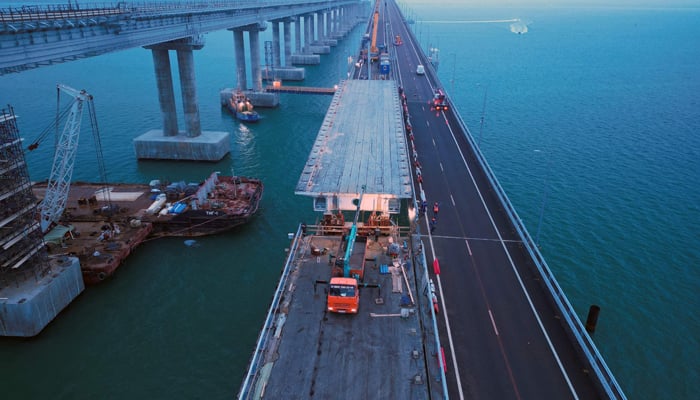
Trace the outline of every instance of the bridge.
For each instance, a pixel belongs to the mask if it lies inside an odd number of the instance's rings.
[[[277,95],[263,92],[262,73],[284,80],[304,80],[304,69],[300,65],[320,64],[320,54],[328,53],[363,17],[368,3],[357,0],[254,0],[234,1],[128,3],[123,1],[112,4],[78,4],[11,7],[0,9],[0,75],[7,74],[140,46],[151,51],[158,89],[158,95],[164,127],[146,132],[133,141],[137,158],[220,161],[229,151],[229,132],[202,131],[197,100],[194,52],[205,45],[203,35],[209,32],[226,29],[232,31],[238,88],[224,89],[221,94],[222,104],[226,103],[235,90],[249,91],[248,80],[253,81],[248,96],[256,106],[277,106]],[[170,57],[170,51],[176,52],[182,97],[185,127],[182,131],[178,125]],[[265,43],[265,66],[261,61],[260,32],[268,28],[268,22],[272,27],[272,43]],[[248,56],[252,71],[247,73],[244,34],[248,36]]]
[[[405,94],[408,113],[409,139],[415,156],[414,171],[417,193],[430,204],[420,221],[432,270],[431,275],[437,284],[441,306],[439,336],[445,348],[449,396],[453,398],[625,398],[624,394],[581,323],[524,225],[480,151],[466,125],[454,108],[443,111],[430,110],[430,105],[436,89],[443,88],[428,59],[419,46],[394,3],[387,0],[391,35],[401,35],[405,45],[394,47],[394,65]],[[426,76],[415,74],[418,63],[426,67]],[[439,202],[439,210],[433,213],[432,202]]]
[[[356,177],[355,170],[374,178],[371,182],[385,182],[386,168],[372,168],[379,158],[402,160],[402,151],[393,153],[386,148],[409,149],[414,210],[420,210],[411,228],[420,242],[415,273],[418,281],[424,271],[435,284],[435,309],[426,286],[421,286],[417,308],[422,316],[427,302],[430,317],[422,323],[423,350],[413,350],[415,368],[407,368],[400,357],[390,362],[386,360],[402,352],[394,347],[407,339],[400,334],[414,321],[408,314],[401,328],[385,327],[384,345],[373,343],[378,324],[361,315],[348,318],[334,318],[328,313],[316,316],[323,322],[307,317],[320,309],[307,295],[289,294],[295,286],[309,283],[295,278],[304,271],[304,261],[289,257],[239,395],[240,399],[261,398],[260,393],[271,395],[311,393],[325,398],[340,388],[348,398],[365,398],[369,394],[391,393],[402,398],[626,399],[623,392],[557,282],[461,117],[449,104],[449,93],[445,92],[428,57],[421,50],[394,0],[379,0],[377,15],[369,25],[381,27],[377,47],[386,50],[374,60],[365,40],[351,76],[355,80],[396,80],[403,107],[381,107],[390,94],[374,91],[378,101],[367,102],[373,96],[363,92],[368,85],[345,85],[336,93],[300,179],[296,194],[314,195],[314,209],[329,217],[329,204],[344,202],[332,189],[309,191],[302,183],[328,175],[336,185]],[[387,121],[402,120],[406,146],[394,143],[385,147],[370,141],[377,136],[389,142],[396,131]],[[306,326],[333,338],[325,341],[297,326],[299,318],[307,318]],[[358,367],[342,361],[358,359],[375,352],[372,363]],[[398,35],[404,40],[397,45],[385,45]],[[330,146],[341,139],[349,150]],[[296,327],[290,333],[282,333],[285,324]],[[349,185],[342,193],[360,193]],[[358,110],[355,119],[350,115],[342,110]],[[276,303],[280,297],[292,296],[292,300]],[[341,165],[331,165],[332,159],[341,160]],[[397,175],[403,168],[395,167],[391,171]],[[358,308],[373,306],[369,300]],[[377,156],[378,149],[386,149],[381,157]],[[391,317],[396,309],[386,309]],[[426,67],[418,74],[417,65]],[[377,382],[374,375],[385,377]]]

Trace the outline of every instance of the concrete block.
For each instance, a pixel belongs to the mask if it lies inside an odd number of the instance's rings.
[[[263,68],[263,78],[267,78],[269,80],[279,79],[283,81],[303,81],[305,78],[305,69],[301,67],[278,67],[268,70]]]
[[[307,53],[320,54],[330,54],[331,48],[330,50],[330,46],[320,44],[317,42],[309,45],[306,50]]]
[[[316,54],[293,54],[291,58],[292,64],[299,65],[316,65],[320,64],[320,55]]]
[[[188,137],[182,131],[176,136],[164,136],[162,130],[151,130],[134,139],[134,146],[137,158],[142,159],[184,160],[197,161],[219,161],[230,152],[230,133],[217,131],[202,131],[202,135],[195,137]]]
[[[84,290],[84,285],[79,260],[73,257],[63,257],[52,261],[51,272],[38,280],[31,277],[17,285],[13,284],[0,290],[0,336],[31,337],[37,335],[50,322]]]
[[[249,90],[244,92],[246,96],[255,107],[260,107],[273,108],[279,106],[279,97],[277,93],[258,92]],[[228,101],[237,89],[233,88],[225,88],[220,91],[220,100],[222,107],[226,107]]]

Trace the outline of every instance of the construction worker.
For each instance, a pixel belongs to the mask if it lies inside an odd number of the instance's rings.
[[[434,202],[433,209],[434,215],[437,216],[439,212],[439,206],[438,202]]]
[[[433,233],[436,227],[437,221],[435,217],[434,216],[431,220],[430,225],[430,232]]]

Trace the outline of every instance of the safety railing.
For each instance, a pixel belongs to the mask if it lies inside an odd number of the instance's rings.
[[[452,105],[451,112],[462,128],[474,154],[514,227],[521,238],[524,246],[527,250],[552,298],[567,324],[574,338],[579,345],[605,392],[612,399],[627,399],[624,393],[593,342],[583,326],[581,322],[536,245],[496,177],[480,150],[466,124],[458,113],[454,111],[456,107],[452,99],[449,99]],[[437,73],[433,76],[437,80]]]
[[[270,337],[274,332],[273,327],[278,315],[277,310],[291,270],[296,259],[296,255],[299,248],[303,241],[302,228],[302,224],[299,224],[284,267],[267,314],[266,319],[262,328],[253,354],[248,367],[248,372],[240,389],[238,396],[239,399],[246,399],[250,397],[259,372],[261,363],[263,362],[266,349]]]
[[[71,19],[103,17],[125,14],[151,14],[160,12],[193,11],[227,9],[259,8],[268,6],[297,5],[301,3],[297,0],[232,0],[228,1],[193,1],[171,2],[116,2],[78,3],[37,5],[28,5],[0,8],[0,22],[9,23]],[[301,4],[313,4],[320,3],[330,6],[341,1],[335,0],[306,0]],[[342,3],[348,3],[348,1],[342,1]]]

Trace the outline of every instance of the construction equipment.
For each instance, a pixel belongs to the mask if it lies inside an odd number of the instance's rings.
[[[370,62],[377,61],[379,54],[379,50],[377,46],[377,35],[379,16],[379,8],[381,0],[376,0],[375,9],[373,17],[373,24],[371,40],[370,51]]]
[[[44,198],[39,206],[40,218],[40,225],[42,232],[46,233],[53,224],[58,222],[65,208],[69,191],[76,155],[84,105],[87,101],[90,113],[93,132],[98,153],[99,170],[102,178],[106,182],[99,138],[91,95],[84,90],[79,91],[65,85],[57,84],[58,100],[60,104],[60,93],[63,92],[73,97],[62,133],[57,141],[51,173]],[[41,139],[45,137],[47,131],[29,146],[29,151],[37,148]],[[63,114],[58,114],[56,120],[56,130],[59,119]]]
[[[449,107],[446,96],[443,90],[438,88],[434,91],[434,96],[430,104],[431,111],[448,111]]]
[[[357,201],[357,207],[352,226],[348,236],[344,256],[342,259],[336,259],[336,267],[342,267],[342,276],[338,276],[332,277],[329,283],[329,289],[327,299],[327,310],[331,312],[342,313],[357,313],[359,308],[359,287],[358,282],[363,278],[364,272],[364,251],[362,257],[362,265],[351,266],[351,258],[357,237],[357,224],[359,217],[361,204],[365,189],[363,184],[359,199]]]

